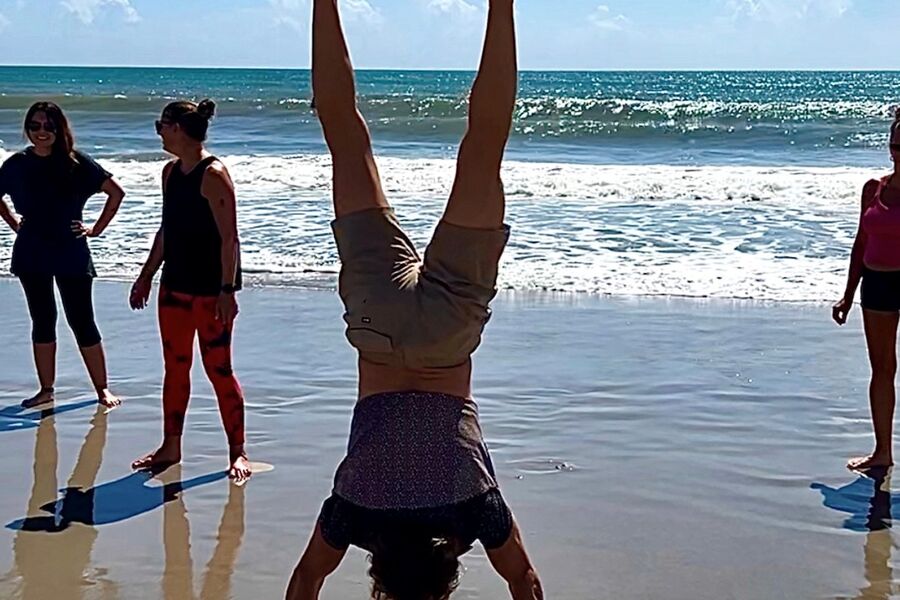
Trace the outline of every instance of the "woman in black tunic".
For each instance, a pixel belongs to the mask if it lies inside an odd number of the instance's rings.
[[[22,406],[29,408],[53,402],[56,370],[56,330],[57,310],[53,287],[55,279],[67,320],[77,342],[100,403],[110,409],[119,405],[120,401],[108,388],[105,354],[94,316],[92,300],[92,283],[96,274],[86,238],[100,236],[116,214],[124,196],[123,190],[107,171],[86,154],[75,149],[73,135],[67,119],[60,107],[51,102],[37,102],[28,109],[24,124],[25,133],[32,145],[8,158],[0,167],[0,216],[17,235],[13,249],[11,271],[22,283],[32,321],[32,342],[40,389],[35,395],[23,401]],[[89,197],[101,192],[107,196],[103,211],[93,227],[83,224],[83,209]],[[2,198],[7,195],[11,198],[16,215]]]

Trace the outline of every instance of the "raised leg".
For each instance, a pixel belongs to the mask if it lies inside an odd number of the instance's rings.
[[[454,184],[443,219],[454,225],[478,229],[496,229],[502,226],[505,212],[505,202],[500,173],[501,165],[511,126],[517,91],[517,63],[513,0],[490,0],[486,32],[481,62],[470,96],[468,128],[460,147]]]
[[[314,0],[313,15],[312,81],[315,106],[332,157],[333,169],[333,195],[335,214],[337,218],[364,210],[388,207],[381,185],[371,146],[371,138],[365,122],[356,105],[356,94],[353,71],[341,24],[336,0]]]

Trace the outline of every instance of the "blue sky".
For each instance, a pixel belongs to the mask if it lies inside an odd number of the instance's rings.
[[[521,66],[532,69],[900,69],[900,0],[517,0]],[[0,64],[31,64],[230,66],[309,67],[309,0],[0,0]],[[354,60],[360,68],[474,68],[482,34],[485,0],[341,0]]]

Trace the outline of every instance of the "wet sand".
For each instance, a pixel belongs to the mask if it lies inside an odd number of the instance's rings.
[[[886,598],[899,588],[894,576],[893,533],[885,527],[894,497],[843,468],[847,457],[872,449],[866,394],[868,371],[859,312],[843,330],[830,323],[828,305],[791,304],[501,293],[476,363],[476,388],[484,428],[504,492],[521,524],[550,598],[576,599],[617,598],[717,599]],[[129,461],[159,443],[161,358],[154,311],[132,314],[126,306],[127,285],[99,281],[95,300],[109,355],[112,382],[126,405],[106,417],[94,411],[84,368],[62,321],[56,414],[17,410],[17,402],[35,389],[25,305],[15,281],[0,280],[4,325],[0,333],[0,438],[5,453],[0,501],[0,597],[13,599],[280,598],[343,453],[354,397],[354,355],[342,336],[340,303],[335,293],[271,288],[243,291],[234,362],[248,400],[248,440],[251,459],[275,465],[239,490],[224,480],[225,441],[212,392],[196,360],[183,466],[156,480],[130,473]],[[505,588],[479,549],[464,559],[465,571],[457,598],[505,599]],[[322,599],[367,598],[366,555],[354,550],[324,587]]]

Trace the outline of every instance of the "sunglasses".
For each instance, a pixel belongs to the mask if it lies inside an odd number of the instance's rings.
[[[164,120],[155,120],[155,130],[158,135],[162,133],[162,129],[166,126],[170,126],[175,124],[175,121]]]
[[[57,130],[56,125],[51,122],[47,121],[42,123],[35,121],[31,121],[26,124],[27,131],[34,133],[42,130],[48,133],[56,134]]]

